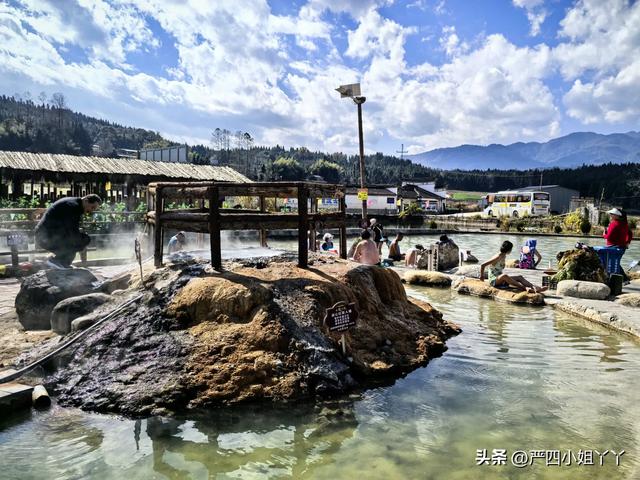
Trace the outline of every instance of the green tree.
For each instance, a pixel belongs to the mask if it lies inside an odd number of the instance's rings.
[[[333,183],[339,183],[340,179],[344,172],[344,170],[341,166],[336,163],[331,162],[324,159],[321,159],[314,162],[309,169],[309,173],[323,177],[326,182]]]
[[[279,157],[273,164],[273,172],[274,180],[286,180],[290,181],[297,180],[303,180],[305,176],[305,171],[298,161],[291,158]]]

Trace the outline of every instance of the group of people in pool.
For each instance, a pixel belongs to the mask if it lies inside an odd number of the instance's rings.
[[[419,255],[425,250],[422,245],[416,244],[404,254],[400,251],[400,243],[404,237],[403,232],[398,232],[393,240],[389,243],[384,233],[383,227],[375,219],[371,219],[364,227],[359,238],[353,244],[348,254],[348,258],[363,264],[374,265],[380,264],[382,260],[382,245],[387,243],[389,251],[387,261],[396,262],[404,260],[405,266],[416,267]],[[504,241],[501,246],[499,252],[480,266],[480,278],[484,280],[486,271],[489,283],[495,288],[507,288],[512,287],[520,290],[532,292],[544,292],[548,287],[540,287],[532,284],[521,275],[509,275],[504,272],[507,256],[513,251],[514,245],[509,241]],[[626,216],[618,209],[612,209],[607,212],[610,216],[610,223],[604,235],[607,245],[627,249],[632,239],[632,234],[626,220]],[[520,249],[517,267],[521,269],[535,269],[542,260],[542,254],[537,250],[537,239],[528,239]],[[333,236],[327,232],[322,238],[322,242],[319,247],[321,251],[337,253],[333,244]],[[452,241],[445,235],[441,235],[439,243]]]

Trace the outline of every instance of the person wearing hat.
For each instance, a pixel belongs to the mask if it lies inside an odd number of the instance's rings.
[[[626,214],[617,208],[613,208],[607,212],[610,217],[610,222],[606,232],[602,235],[606,241],[606,246],[614,246],[627,249],[632,239],[632,233],[627,222]]]
[[[325,233],[323,237],[323,242],[319,248],[323,251],[334,251],[333,239],[333,235],[329,233]]]

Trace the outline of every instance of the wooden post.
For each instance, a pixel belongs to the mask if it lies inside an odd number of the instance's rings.
[[[260,246],[263,247],[267,247],[267,232],[264,228],[260,228]],[[266,200],[264,195],[259,196],[260,208],[260,212],[265,214],[266,210]]]
[[[154,244],[154,263],[156,268],[162,267],[163,253],[163,231],[161,217],[163,209],[162,187],[157,187],[155,195],[155,218],[154,237],[155,235]]]
[[[346,216],[342,223],[340,227],[340,256],[343,260],[347,258],[347,239]],[[341,213],[346,215],[346,195],[342,195],[339,200],[339,209]]]
[[[298,216],[298,266],[305,269],[308,265],[308,242],[307,233],[309,224],[308,219],[308,193],[306,185],[300,182],[297,186]]]
[[[12,267],[17,271],[18,267],[19,267],[19,263],[18,246],[13,244],[10,248],[11,254]]]
[[[221,248],[220,230],[219,207],[219,191],[217,185],[209,188],[209,231],[210,239],[211,261],[213,267],[218,271],[222,271]]]
[[[316,223],[311,221],[309,226],[308,241],[310,250],[314,252],[317,250],[316,245]],[[317,200],[313,195],[311,198],[311,205],[310,209],[312,214],[317,213]]]
[[[86,266],[87,262],[87,248],[85,247],[80,253],[81,264],[84,268]]]

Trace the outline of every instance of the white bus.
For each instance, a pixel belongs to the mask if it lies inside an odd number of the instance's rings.
[[[549,193],[541,191],[503,191],[486,195],[483,200],[487,203],[483,212],[490,217],[494,217],[507,216],[511,217],[532,216],[544,216],[549,215],[550,197]]]

